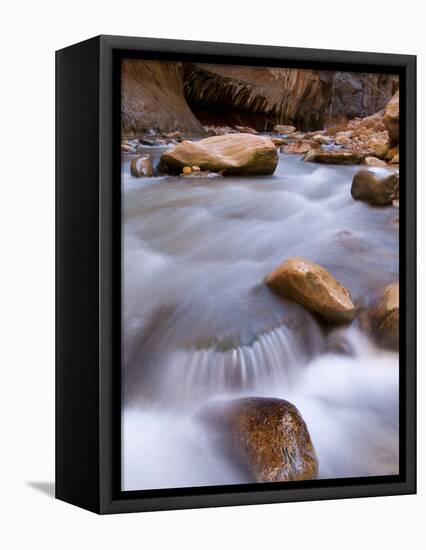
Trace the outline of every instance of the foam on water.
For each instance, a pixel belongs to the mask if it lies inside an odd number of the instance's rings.
[[[350,184],[357,167],[320,166],[301,162],[297,156],[281,155],[277,172],[270,177],[228,178],[195,181],[174,177],[132,179],[127,162],[123,164],[124,247],[123,266],[123,373],[125,408],[123,416],[123,485],[127,489],[213,484],[240,483],[243,476],[213,448],[208,432],[196,422],[196,412],[204,403],[219,396],[259,395],[286,398],[299,408],[308,426],[318,455],[321,478],[396,473],[398,461],[398,355],[380,350],[355,326],[337,331],[350,343],[355,355],[347,358],[327,351],[327,333],[304,308],[271,292],[262,282],[267,274],[290,255],[304,256],[323,265],[348,287],[356,304],[371,302],[380,288],[398,278],[398,230],[394,208],[375,208],[350,198]]]

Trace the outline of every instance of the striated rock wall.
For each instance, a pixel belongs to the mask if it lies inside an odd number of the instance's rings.
[[[179,62],[170,62],[133,59],[126,59],[122,61],[121,81],[121,109],[122,131],[123,135],[131,135],[145,132],[152,128],[161,132],[170,132],[178,130],[188,133],[203,133],[203,128],[192,112],[183,94],[183,64]]]
[[[142,133],[152,129],[162,132],[180,131],[184,133],[203,134],[203,125],[226,126],[248,126],[260,131],[271,131],[276,124],[292,124],[301,130],[315,130],[354,118],[368,116],[384,108],[398,87],[398,77],[390,75],[338,72],[277,68],[153,61],[128,59],[122,61],[122,130],[125,135]]]
[[[332,74],[309,70],[205,64],[193,64],[185,66],[185,77],[184,88],[186,97],[192,109],[203,124],[230,125],[238,124],[251,126],[262,131],[272,130],[276,124],[293,124],[302,129],[317,129],[322,127],[325,113],[331,100]]]

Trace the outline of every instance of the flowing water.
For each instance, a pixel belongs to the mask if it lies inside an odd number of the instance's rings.
[[[355,322],[349,327],[325,330],[306,309],[273,293],[262,283],[267,273],[293,254],[305,257],[324,266],[349,289],[356,305],[368,305],[385,285],[398,279],[398,211],[391,207],[373,207],[352,199],[349,186],[358,167],[324,166],[302,162],[297,155],[281,155],[275,175],[263,177],[231,177],[196,180],[170,176],[138,179],[130,176],[129,159],[122,162],[123,212],[123,348],[122,485],[125,490],[248,482],[214,446],[205,426],[197,422],[197,411],[205,402],[224,396],[253,395],[286,398],[298,408],[306,422],[318,456],[320,478],[394,474],[398,472],[398,354],[378,349]]]

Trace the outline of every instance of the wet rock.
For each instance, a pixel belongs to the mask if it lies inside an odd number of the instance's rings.
[[[163,137],[169,139],[176,139],[182,136],[180,131],[173,131],[175,132],[165,133],[164,132]]]
[[[224,175],[238,174],[251,175],[255,174],[264,175],[273,174],[278,162],[278,154],[275,146],[269,138],[247,134],[238,133],[212,137],[195,142],[184,141],[162,155],[161,161],[166,170],[175,173],[181,173],[183,166],[198,165],[202,171],[220,172]]]
[[[373,169],[362,169],[356,173],[353,179],[351,190],[351,194],[354,199],[361,200],[376,205],[387,205],[391,204],[393,200],[399,198],[399,174],[388,170],[371,168]]]
[[[236,125],[235,128],[238,132],[243,133],[245,133],[253,135],[258,135],[259,133],[258,131],[250,127]]]
[[[389,139],[391,147],[399,143],[399,89],[394,95],[386,106],[384,115],[383,122],[389,134]]]
[[[399,164],[399,153],[398,153],[394,155],[391,161],[392,164]]]
[[[346,135],[341,133],[337,135],[335,139],[335,143],[339,145],[346,145],[351,143],[351,139]]]
[[[155,139],[145,138],[145,137],[139,139],[140,144],[146,146],[155,146],[157,145],[157,141]]]
[[[377,302],[367,313],[369,329],[380,345],[395,350],[399,349],[399,282],[395,282],[385,288],[385,289]]]
[[[365,158],[364,163],[369,166],[376,167],[382,167],[386,168],[387,167],[387,163],[384,161],[372,156],[370,156]]]
[[[372,153],[375,157],[382,159],[386,156],[388,149],[387,143],[383,140],[382,140],[375,138],[371,138],[366,142],[366,146]]]
[[[311,137],[312,141],[319,143],[317,144],[328,144],[329,142],[329,140],[327,136],[320,134],[316,134],[312,138]]]
[[[121,145],[121,152],[130,154],[136,152],[136,150],[131,144],[126,142],[122,142]]]
[[[327,151],[319,150],[312,150],[307,153],[303,160],[309,162],[313,162],[327,164],[350,165],[362,163],[365,158],[369,156],[367,151],[359,150],[331,150]]]
[[[220,401],[207,405],[201,410],[200,418],[210,426],[216,435],[216,441],[221,448],[248,477],[251,481],[262,482],[290,481],[314,479],[318,473],[318,462],[308,429],[301,415],[294,405],[285,400],[270,398],[250,397],[226,401]]]
[[[237,132],[234,128],[227,126],[217,126],[211,125],[209,126],[204,126],[204,131],[205,129],[206,133],[212,136],[220,136],[234,133],[238,133]]]
[[[132,160],[130,168],[131,170],[131,174],[135,177],[153,177],[153,168],[151,159],[147,156],[142,156]]]
[[[399,153],[399,147],[397,146],[393,146],[395,147],[390,148],[387,153],[385,157],[385,160],[390,161],[394,158],[395,155]]]
[[[274,130],[276,132],[282,134],[291,134],[296,131],[296,127],[291,125],[275,125]]]
[[[273,142],[276,147],[280,147],[284,145],[288,144],[288,142],[286,139],[282,138],[272,137],[271,140]]]
[[[285,153],[289,153],[302,154],[307,153],[313,149],[317,149],[320,147],[319,143],[312,140],[302,140],[292,143],[291,143],[282,147],[281,151]]]
[[[270,287],[277,292],[303,305],[311,311],[317,314],[330,323],[347,323],[353,320],[355,313],[355,308],[348,290],[324,268],[317,264],[301,257],[292,257],[285,261],[268,275],[265,282]]]

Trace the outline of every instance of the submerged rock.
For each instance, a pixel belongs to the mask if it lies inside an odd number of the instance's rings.
[[[392,204],[392,201],[399,198],[399,174],[396,172],[391,172],[387,170],[362,169],[354,175],[351,190],[351,194],[354,199],[361,200],[376,205],[387,205]]]
[[[130,170],[131,168],[131,174],[135,177],[152,177],[154,173],[151,159],[147,156],[142,156],[132,160]]]
[[[324,268],[317,264],[301,257],[292,257],[284,262],[267,276],[265,283],[279,293],[300,303],[313,312],[319,315],[327,321],[333,323],[347,323],[353,320],[355,313],[355,308],[348,290]]]
[[[219,444],[231,458],[253,481],[260,482],[307,480],[315,478],[318,473],[318,462],[308,429],[297,408],[288,401],[272,398],[249,397],[227,401],[218,401],[204,407],[200,414],[201,419],[210,425],[217,435]]]
[[[379,343],[385,347],[396,350],[399,349],[399,282],[396,282],[386,287],[376,304],[367,312],[368,326],[373,335]]]
[[[327,164],[349,165],[356,164],[360,164],[368,156],[368,152],[359,150],[345,150],[312,150],[305,155],[304,160],[308,162],[313,162]]]
[[[274,172],[278,162],[278,155],[276,147],[272,141],[264,137],[239,133],[207,138],[194,142],[184,141],[162,155],[161,161],[165,169],[173,173],[180,173],[184,166],[198,165],[202,171],[220,172],[224,175],[238,174],[251,175],[268,175]]]
[[[343,334],[339,332],[333,332],[327,336],[325,351],[329,353],[352,357],[356,355],[354,347],[348,338]]]

